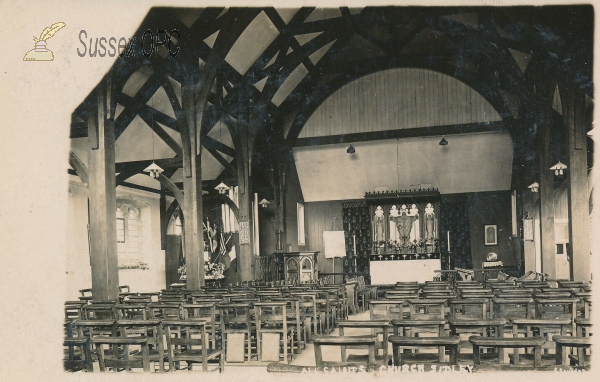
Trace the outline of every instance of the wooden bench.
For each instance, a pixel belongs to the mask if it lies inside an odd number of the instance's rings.
[[[328,336],[315,336],[313,338],[316,366],[317,368],[324,367],[343,367],[353,363],[348,362],[344,352],[342,352],[342,362],[327,362],[323,360],[322,353],[322,346],[339,346],[342,350],[348,346],[363,346],[368,347],[368,363],[362,365],[364,366],[376,364],[375,355],[375,348],[377,341],[377,336],[343,336],[338,337]]]
[[[440,337],[415,337],[391,336],[387,340],[392,343],[393,351],[393,362],[394,366],[400,366],[402,361],[401,354],[401,347],[437,347],[438,349],[445,348],[449,348],[450,357],[448,362],[452,365],[457,365],[457,360],[458,346],[460,342],[460,336]],[[442,350],[438,350],[438,358],[440,363],[445,363],[445,352]]]
[[[513,327],[513,338],[516,338],[522,335],[525,337],[533,337],[534,330],[537,335],[550,339],[556,335],[566,335],[571,329],[571,325],[572,323],[570,319],[511,319],[510,322]],[[519,350],[515,349],[514,353],[508,356],[512,356],[514,364],[518,364],[520,361],[520,357],[527,359],[531,359],[532,354],[519,354]],[[555,347],[551,340],[542,345],[542,352],[547,353],[550,351],[554,352]],[[542,361],[548,361],[543,364],[553,364],[554,360],[554,354],[542,354]]]
[[[467,320],[463,319],[449,321],[450,334],[459,336],[463,335],[461,342],[459,345],[459,358],[461,349],[467,351],[471,350],[472,346],[468,338],[474,335],[485,337],[495,336],[496,338],[500,338],[503,332],[503,328],[506,324],[506,320],[502,319],[487,319],[477,320],[471,319]],[[500,354],[496,355],[490,353],[490,356],[504,357],[502,349],[498,349]],[[470,357],[470,354],[466,353],[464,355]]]
[[[577,347],[577,355],[569,355],[569,358],[580,366],[585,368],[585,363],[589,361],[582,350],[586,348],[591,348],[591,337],[554,336],[553,340],[556,344],[556,365],[568,365],[566,352],[564,351],[564,347]]]
[[[378,335],[380,331],[382,334],[382,341],[377,341],[375,351],[376,359],[378,358],[377,354],[379,349],[382,349],[382,359],[384,366],[388,361],[388,343],[389,321],[385,320],[380,320],[376,321],[338,321],[339,333],[340,337],[345,335],[345,329],[351,328],[354,329],[371,329],[371,335],[379,336]],[[351,355],[347,357],[349,362],[357,361],[358,362],[363,361],[364,356],[360,355]],[[342,359],[346,358],[346,346],[343,346],[341,350],[342,354]]]
[[[506,348],[525,348],[534,347],[534,367],[538,367],[541,366],[541,348],[545,341],[543,337],[508,338],[500,338],[476,336],[469,337],[469,340],[473,345],[473,361],[475,366],[481,365],[480,351],[480,347],[488,347],[499,348],[499,350]],[[502,364],[502,357],[499,356],[497,363]],[[501,350],[497,354],[502,355]]]

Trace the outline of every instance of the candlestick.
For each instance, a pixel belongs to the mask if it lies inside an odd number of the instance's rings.
[[[450,231],[447,231],[447,240],[448,246],[447,244],[448,252],[450,252]]]

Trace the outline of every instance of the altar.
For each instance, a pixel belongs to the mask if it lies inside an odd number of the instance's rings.
[[[394,284],[398,282],[419,282],[432,281],[437,275],[435,271],[442,269],[438,224],[440,209],[440,195],[438,189],[420,189],[388,192],[367,192],[365,198],[369,208],[371,219],[371,250],[369,256],[369,272],[372,284]]]
[[[432,281],[437,275],[435,271],[441,269],[441,261],[438,252],[431,254],[417,254],[375,255],[370,255],[370,269],[371,283],[375,285],[381,285],[394,284],[397,282],[406,282],[417,281],[422,283],[426,281]]]

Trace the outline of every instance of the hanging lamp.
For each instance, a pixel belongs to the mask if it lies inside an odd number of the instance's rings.
[[[152,133],[152,157],[153,161],[148,167],[143,170],[144,172],[148,172],[152,178],[157,179],[164,170],[154,162],[155,155],[154,148],[154,133],[153,129],[154,125],[154,117],[153,96],[151,102],[151,120],[152,126],[150,126]]]

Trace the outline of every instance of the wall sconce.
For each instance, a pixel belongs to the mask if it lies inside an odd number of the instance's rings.
[[[554,170],[555,174],[555,176],[563,175],[563,171],[567,169],[567,166],[564,164],[559,160],[558,163],[551,167],[550,166],[550,170]]]
[[[532,191],[530,192],[537,193],[539,190],[539,184],[538,182],[534,182],[529,186],[527,187]]]
[[[147,172],[148,172],[150,177],[157,179],[159,176],[164,170],[153,161],[151,165],[150,165],[145,169],[142,171]]]
[[[219,194],[225,194],[230,188],[222,182],[214,188],[217,190],[218,190]]]
[[[355,149],[352,145],[351,143],[347,149],[347,153],[350,154],[354,154],[356,150]]]
[[[448,141],[446,140],[445,139],[445,134],[440,141],[439,144],[439,145],[444,146],[448,145]]]
[[[263,198],[259,203],[263,208],[267,208],[270,203],[269,201]]]

